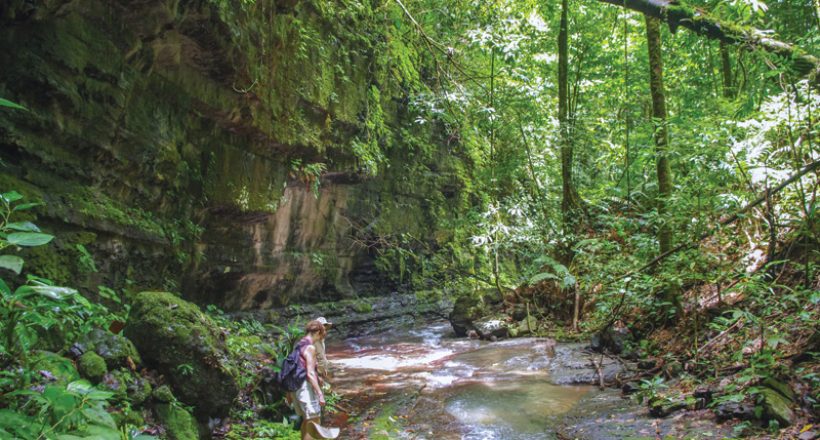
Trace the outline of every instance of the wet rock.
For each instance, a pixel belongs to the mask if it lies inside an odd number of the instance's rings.
[[[473,328],[473,321],[479,318],[482,309],[481,299],[472,294],[463,294],[455,302],[453,309],[449,316],[449,320],[456,335],[462,337],[466,336],[468,331]]]
[[[89,380],[93,383],[99,383],[103,379],[107,372],[107,367],[104,359],[91,350],[81,356],[78,361],[78,369],[81,375]]]
[[[199,416],[218,416],[226,413],[239,392],[236,380],[229,370],[230,364],[221,331],[197,306],[166,292],[144,292],[137,295],[133,303],[129,320],[124,333],[140,351],[146,364],[155,368],[169,379],[175,394],[182,402],[195,407]]]
[[[614,382],[618,374],[624,370],[624,365],[612,358],[598,354],[585,351],[582,344],[560,344],[555,347],[555,354],[549,365],[550,381],[557,385],[584,384],[599,384],[599,376],[594,364],[600,363],[603,377],[605,382],[610,383]]]
[[[470,339],[479,339],[480,337],[480,335],[474,330],[472,329],[467,332],[467,337]]]
[[[728,420],[734,419],[745,420],[752,420],[756,418],[754,405],[747,402],[724,402],[715,407],[714,412],[718,421],[722,422]]]
[[[94,329],[72,348],[83,353],[90,351],[94,352],[103,358],[109,368],[125,367],[129,367],[129,358],[133,364],[139,365],[142,361],[136,348],[132,342],[122,335],[116,334],[100,329]]]
[[[169,440],[198,440],[199,437],[196,423],[192,415],[183,408],[175,404],[162,403],[156,406],[155,411],[159,419],[165,427],[166,435]]]
[[[771,388],[765,387],[760,392],[760,399],[763,409],[764,421],[776,420],[782,428],[792,425],[794,418],[794,414],[790,406],[792,402],[781,394]]]
[[[483,339],[489,339],[492,337],[502,337],[507,335],[507,327],[503,320],[495,318],[493,319],[483,319],[473,323],[474,328]]]

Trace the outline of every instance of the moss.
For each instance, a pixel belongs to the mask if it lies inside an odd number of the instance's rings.
[[[90,380],[94,383],[97,383],[101,381],[108,371],[106,364],[104,359],[95,353],[90,351],[83,354],[78,361],[78,369],[82,375]]]
[[[156,368],[169,379],[179,399],[189,405],[196,405],[197,411],[205,415],[218,415],[226,412],[239,391],[235,378],[230,372],[231,366],[221,331],[214,322],[195,305],[183,300],[168,292],[143,292],[135,296],[125,334],[133,341],[146,363]]]
[[[172,391],[168,385],[162,385],[153,390],[152,398],[158,402],[167,403],[171,403],[176,401]]]
[[[192,415],[187,411],[177,405],[164,403],[156,406],[155,410],[159,419],[163,424],[165,428],[166,434],[169,440],[199,440],[198,432],[196,422]]]
[[[785,397],[776,391],[767,387],[761,389],[759,396],[760,402],[763,408],[764,417],[769,421],[773,420],[777,421],[780,427],[786,427],[792,425],[794,418],[794,414],[791,408],[791,402]]]
[[[104,359],[109,368],[124,367],[128,366],[128,359],[137,364],[141,364],[142,361],[140,356],[132,342],[122,335],[116,334],[100,329],[94,329],[83,338],[82,343],[87,350],[92,350]]]
[[[59,383],[68,383],[80,379],[80,375],[74,365],[71,361],[55,353],[44,351],[39,351],[30,357],[29,361],[31,370],[42,371],[48,371],[55,379]]]
[[[370,303],[365,300],[358,300],[352,304],[353,310],[359,313],[368,313],[372,312],[373,308],[371,303]]]

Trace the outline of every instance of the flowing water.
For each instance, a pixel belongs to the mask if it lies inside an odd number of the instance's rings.
[[[328,343],[328,356],[334,371],[333,385],[336,391],[345,397],[341,404],[351,417],[333,422],[346,424],[343,438],[484,439],[524,440],[555,438],[550,426],[575,406],[581,398],[593,391],[590,386],[557,386],[550,382],[550,365],[553,353],[549,340],[524,338],[492,343],[453,337],[449,323],[441,322],[420,329],[398,331],[392,334],[361,337]]]

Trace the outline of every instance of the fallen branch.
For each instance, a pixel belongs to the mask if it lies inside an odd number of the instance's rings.
[[[760,49],[778,56],[790,62],[795,71],[802,76],[808,76],[813,85],[817,86],[820,82],[820,59],[791,44],[771,38],[767,32],[751,27],[741,26],[734,23],[718,19],[705,10],[688,4],[681,0],[600,0],[600,1],[642,13],[659,19],[667,24],[673,33],[680,27],[684,27],[702,36],[742,47],[748,50]]]

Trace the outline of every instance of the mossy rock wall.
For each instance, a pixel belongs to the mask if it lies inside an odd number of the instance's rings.
[[[381,275],[372,273],[374,255],[359,243],[368,236],[412,235],[423,240],[448,235],[440,220],[457,215],[466,202],[464,165],[429,126],[419,127],[409,117],[404,89],[419,77],[419,55],[406,46],[394,28],[403,18],[396,4],[384,1],[354,3],[318,0],[299,2],[249,2],[152,0],[89,0],[32,2],[13,0],[0,5],[0,95],[28,107],[28,112],[0,109],[0,190],[16,190],[46,205],[37,211],[38,223],[59,237],[49,248],[27,254],[28,269],[92,293],[99,284],[134,291],[153,289],[182,291],[187,298],[232,309],[252,309],[352,296],[363,290],[388,293]],[[366,147],[374,120],[385,129]],[[319,188],[314,185],[318,163],[324,167]]]

